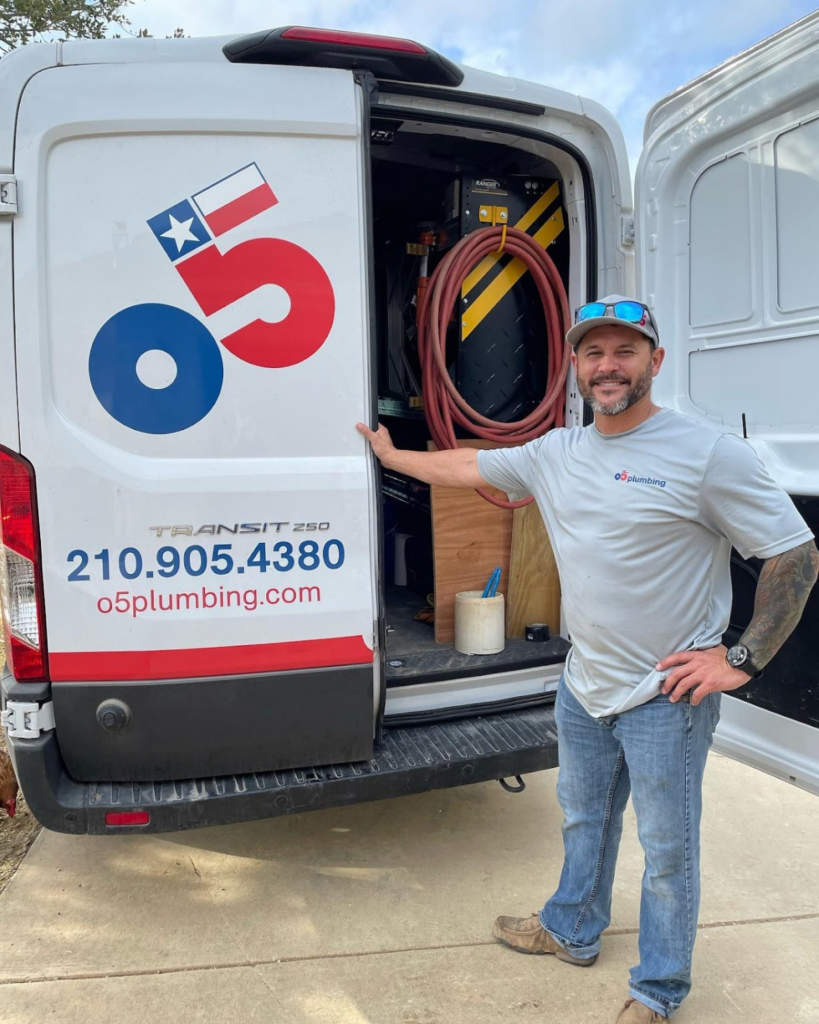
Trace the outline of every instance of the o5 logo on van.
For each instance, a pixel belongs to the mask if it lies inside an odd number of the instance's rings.
[[[294,366],[315,354],[327,339],[335,316],[335,298],[328,275],[316,258],[299,245],[283,239],[265,237],[246,240],[222,253],[213,239],[276,205],[278,199],[254,162],[152,218],[147,223],[207,318],[265,284],[280,285],[290,296],[290,312],[281,322],[253,321],[220,341],[228,351],[244,361],[267,369]],[[127,427],[146,433],[163,434],[185,430],[205,417],[216,403],[222,387],[224,369],[220,348],[208,327],[184,310],[164,304],[148,303],[127,307],[110,318],[96,334],[89,357],[89,374],[96,397],[112,417]],[[152,388],[140,381],[136,363],[148,351],[166,352],[176,364],[176,376],[166,388]]]

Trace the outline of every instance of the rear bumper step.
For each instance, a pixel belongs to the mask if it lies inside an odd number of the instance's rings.
[[[9,740],[22,788],[33,814],[50,830],[74,834],[113,834],[175,831],[295,813],[511,777],[557,766],[557,736],[552,706],[523,709],[432,724],[385,728],[371,760],[330,766],[177,781],[110,783],[77,782],[66,774],[54,731],[32,740]],[[149,825],[124,827],[106,826],[106,812],[144,809],[151,815]]]

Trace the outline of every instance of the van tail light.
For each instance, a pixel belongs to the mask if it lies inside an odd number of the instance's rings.
[[[359,48],[400,52],[426,55],[426,48],[415,42],[400,38],[361,33],[301,27],[291,27],[284,30],[281,35],[282,39],[353,47]]]
[[[0,580],[0,597],[6,636],[6,653],[15,679],[23,681],[48,681],[48,674],[42,578],[42,568],[36,507],[34,473],[30,463],[17,454],[0,447]]]
[[[378,80],[438,86],[457,87],[463,82],[464,72],[452,61],[428,47],[407,39],[353,32],[296,26],[288,26],[239,37],[230,41],[223,47],[224,56],[231,62],[343,69],[369,72]]]

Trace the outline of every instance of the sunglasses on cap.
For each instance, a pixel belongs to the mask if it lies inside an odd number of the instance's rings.
[[[632,300],[624,300],[609,304],[598,302],[590,302],[578,308],[576,315],[576,322],[580,323],[589,319],[609,316],[609,310],[613,311],[613,317],[627,323],[632,324],[650,322],[653,326],[653,319],[649,308],[642,303]]]

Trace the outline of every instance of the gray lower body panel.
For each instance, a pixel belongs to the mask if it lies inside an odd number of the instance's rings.
[[[155,781],[205,776],[235,775],[260,769],[268,771],[302,765],[364,760],[372,755],[374,727],[373,665],[298,670],[264,674],[153,681],[113,682],[56,682],[50,686],[60,746],[68,774],[76,780]],[[130,721],[123,729],[106,729],[98,719],[98,708],[116,700],[130,711]]]

